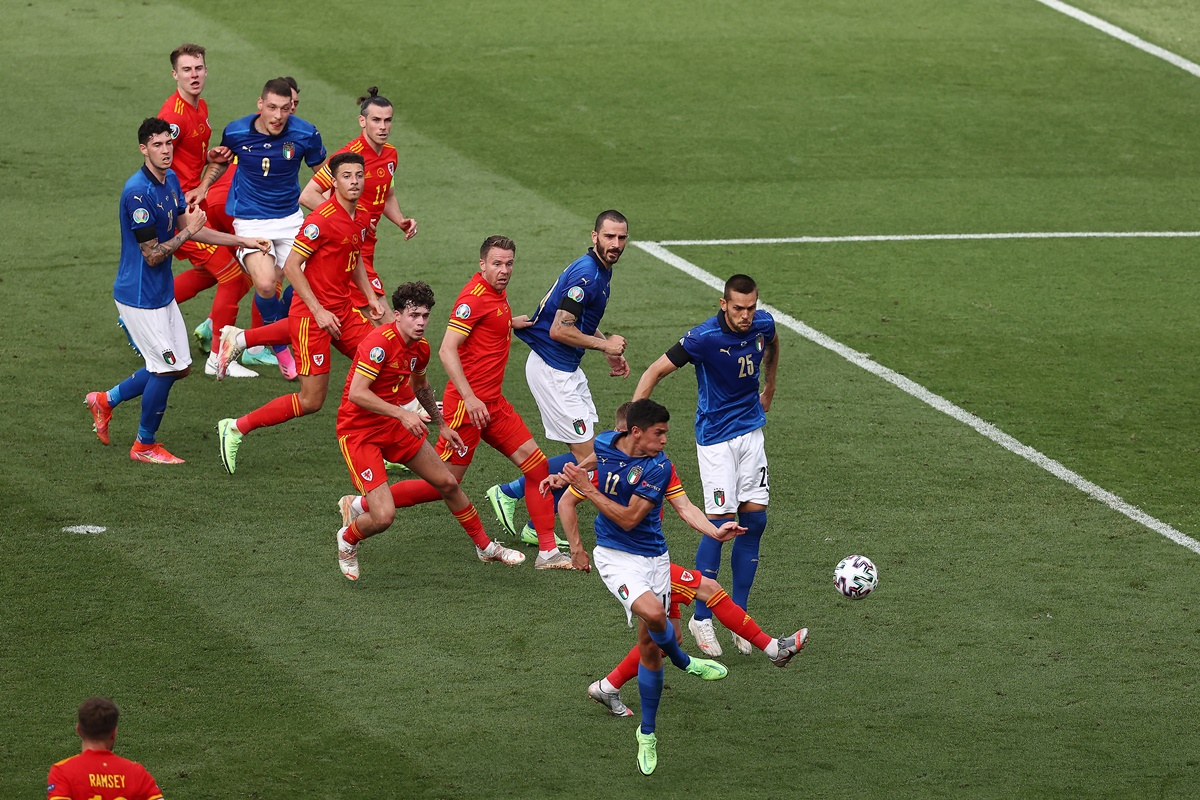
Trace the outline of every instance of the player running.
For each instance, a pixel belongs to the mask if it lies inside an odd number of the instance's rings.
[[[138,142],[144,161],[142,168],[125,182],[120,201],[121,247],[120,262],[113,290],[120,322],[146,365],[107,392],[90,392],[84,400],[93,416],[94,430],[103,445],[110,442],[109,427],[114,407],[141,395],[141,418],[138,433],[129,455],[132,460],[162,464],[184,464],[155,440],[173,383],[189,374],[191,362],[187,330],[175,299],[170,256],[189,240],[224,246],[255,248],[266,253],[270,243],[206,229],[204,211],[188,212],[179,180],[171,169],[174,148],[170,125],[160,118],[147,118],[138,129]]]
[[[449,427],[458,433],[453,441],[442,435],[437,443],[438,453],[457,479],[462,481],[481,439],[519,466],[532,494],[526,499],[537,530],[539,553],[535,561],[535,569],[572,569],[571,559],[558,548],[554,532],[553,500],[538,491],[538,485],[550,475],[546,458],[523,421],[502,393],[513,327],[528,323],[528,317],[513,318],[506,294],[515,259],[515,243],[506,236],[490,236],[480,246],[479,269],[459,294],[438,354],[449,377],[442,400]],[[407,507],[441,498],[437,488],[422,480],[408,480],[391,486],[391,497],[396,507]],[[353,496],[345,500],[355,510],[371,507]]]
[[[662,507],[674,466],[663,452],[667,438],[669,414],[666,408],[648,399],[632,403],[627,412],[629,431],[604,433],[595,440],[596,469],[593,483],[585,471],[569,463],[564,470],[572,485],[560,502],[559,511],[576,568],[590,571],[591,562],[581,543],[575,506],[581,499],[588,499],[599,509],[594,524],[596,537],[595,564],[606,586],[625,608],[628,622],[637,615],[639,659],[638,684],[643,719],[636,735],[638,746],[637,766],[644,775],[652,774],[657,764],[656,716],[663,688],[663,654],[678,667],[706,679],[721,677],[727,670],[717,662],[692,658],[680,648],[667,615],[670,592],[670,560],[661,526]],[[732,520],[717,528],[697,512],[684,521],[707,537],[725,541],[744,531]]]
[[[296,356],[301,391],[278,398],[241,418],[220,420],[217,425],[222,462],[229,473],[235,473],[237,455],[243,436],[258,428],[276,425],[320,410],[328,393],[331,345],[350,358],[372,327],[351,304],[349,288],[352,282],[369,295],[370,314],[374,319],[390,318],[390,312],[371,291],[361,259],[362,242],[371,237],[369,211],[357,202],[364,184],[364,158],[356,153],[342,153],[329,160],[334,180],[334,196],[304,218],[302,229],[288,256],[285,272],[295,291],[287,320],[248,331],[228,326],[222,333],[219,359],[222,365],[235,360],[248,345],[291,343]]]
[[[648,398],[660,380],[690,362],[695,365],[698,393],[695,427],[699,467],[705,495],[705,511],[716,526],[736,517],[748,531],[733,544],[731,556],[732,598],[740,607],[748,608],[748,596],[758,567],[761,538],[766,527],[769,496],[769,472],[762,431],[774,395],[779,351],[774,321],[770,314],[757,308],[758,290],[753,278],[739,274],[728,278],[720,304],[720,313],[693,328],[642,374],[633,399]],[[704,602],[698,602],[689,628],[703,652],[718,657],[722,652],[711,623],[712,611]],[[695,566],[705,577],[716,578],[721,562],[722,543],[703,538],[698,547]],[[733,640],[740,653],[750,654],[752,644],[734,631]]]
[[[598,215],[591,235],[592,246],[585,255],[569,264],[543,298],[529,325],[515,334],[531,348],[526,364],[526,379],[540,412],[547,439],[566,443],[570,453],[550,459],[550,472],[561,472],[563,463],[577,462],[591,454],[598,418],[585,374],[579,366],[586,349],[603,351],[610,366],[610,377],[628,377],[630,368],[623,355],[627,341],[619,335],[606,336],[598,329],[609,299],[612,272],[628,240],[628,221],[619,211],[609,210]],[[516,501],[527,494],[522,477],[511,483],[491,487],[487,493],[498,519],[513,537],[518,536],[514,517]]]
[[[372,331],[359,345],[345,385],[337,423],[338,442],[354,485],[362,497],[344,496],[338,504],[344,520],[336,535],[339,569],[348,579],[357,580],[360,575],[358,552],[361,540],[385,531],[393,522],[397,505],[387,482],[384,459],[405,465],[423,479],[418,482],[435,490],[475,545],[478,558],[484,562],[499,561],[512,567],[524,562],[524,555],[488,539],[474,505],[461,490],[458,479],[426,441],[427,429],[418,416],[400,407],[399,386],[408,385],[440,429],[441,441],[459,452],[468,449],[459,434],[441,417],[425,374],[431,351],[424,333],[434,302],[433,291],[423,282],[401,284],[393,294],[394,320]]]

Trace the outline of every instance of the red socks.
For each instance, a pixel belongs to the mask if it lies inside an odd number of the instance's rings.
[[[238,428],[244,435],[258,428],[277,425],[297,417],[303,416],[305,412],[301,410],[299,394],[289,394],[275,399],[249,414],[239,418],[236,423]]]

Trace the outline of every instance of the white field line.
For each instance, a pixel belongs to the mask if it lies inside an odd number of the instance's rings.
[[[1036,0],[1040,3],[1075,19],[1140,50],[1165,61],[1200,78],[1200,65],[1144,40],[1134,34],[1059,0]]]
[[[1022,457],[1132,520],[1193,551],[1200,555],[1200,542],[1142,511],[1116,495],[1092,483],[1055,460],[1024,444],[994,426],[907,378],[781,311],[764,303],[761,307],[771,313],[777,324],[781,324],[808,340],[837,354],[850,362],[879,377],[937,410],[970,427],[1007,450]],[[636,247],[719,292],[724,290],[724,281],[666,249],[661,242],[632,242]]]
[[[1200,231],[1135,231],[1131,232],[1021,232],[893,235],[817,236],[788,237],[780,238],[687,240],[665,240],[655,243],[664,247],[681,246],[787,244],[942,241],[1034,239],[1119,238],[1200,238]]]

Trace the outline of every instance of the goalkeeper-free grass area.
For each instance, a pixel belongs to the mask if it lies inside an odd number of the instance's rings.
[[[207,46],[213,128],[249,112],[265,79],[293,74],[301,85],[301,115],[319,126],[331,151],[357,134],[355,98],[373,84],[397,104],[398,198],[422,231],[408,243],[385,222],[376,260],[386,283],[428,280],[446,317],[486,235],[504,232],[519,243],[511,305],[531,312],[557,273],[584,250],[595,213],[618,207],[640,240],[1035,231],[1193,231],[1200,192],[1194,122],[1200,79],[1034,2],[536,3],[291,4],[48,2],[14,6],[0,35],[3,246],[0,250],[0,379],[4,387],[0,607],[0,797],[36,796],[51,763],[76,751],[73,710],[89,694],[111,695],[123,709],[117,751],[147,765],[169,798],[828,796],[854,791],[884,797],[1194,797],[1200,770],[1195,664],[1200,661],[1199,558],[836,356],[783,329],[779,386],[767,428],[773,503],[750,613],[775,635],[811,628],[810,648],[783,671],[756,655],[726,655],[729,678],[709,684],[670,670],[658,722],[660,767],[648,780],[634,766],[636,719],[610,718],[584,694],[633,644],[621,610],[597,577],[482,564],[443,505],[403,510],[392,530],[362,546],[362,580],[352,585],[335,568],[336,500],[351,489],[332,431],[346,361],[336,356],[331,396],[320,414],[245,438],[234,478],[221,470],[213,426],[292,389],[276,375],[218,384],[197,373],[175,386],[159,439],[189,463],[174,469],[129,462],[137,404],[118,407],[108,449],[93,437],[83,394],[112,386],[139,366],[116,325],[111,290],[119,246],[116,206],[122,182],[141,165],[134,132],[174,89],[166,54],[183,40]],[[1195,539],[1199,427],[1193,238],[696,246],[675,251],[715,275],[753,274],[765,301],[895,369]],[[604,328],[627,336],[634,378],[611,381],[597,355],[584,360],[602,419],[632,393],[638,373],[716,307],[717,293],[632,246],[619,263]],[[1187,3],[1100,1],[1080,6],[1187,58],[1200,59],[1199,17]],[[686,369],[655,391],[673,412],[670,452],[695,503],[702,500],[693,445],[694,379]],[[852,604],[832,589],[833,565],[854,551],[871,556],[882,573],[878,592]],[[515,470],[485,448],[464,485],[497,536],[483,491]],[[523,375],[525,346],[514,343],[506,391],[549,453]],[[673,518],[666,523],[675,561],[690,562],[696,535]],[[206,316],[209,293],[182,307],[190,326]],[[105,526],[103,534],[63,533],[72,525]]]

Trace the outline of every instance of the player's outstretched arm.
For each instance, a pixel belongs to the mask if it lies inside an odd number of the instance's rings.
[[[569,491],[560,498],[558,509],[559,518],[568,541],[573,565],[576,570],[590,572],[590,559],[587,552],[582,543],[579,531],[576,506],[581,499],[575,494]]]
[[[651,501],[638,495],[633,495],[628,506],[618,503],[600,491],[592,482],[587,472],[575,465],[569,463],[564,466],[563,474],[577,491],[593,503],[603,515],[626,531],[631,530],[639,524],[655,506]]]
[[[642,375],[639,380],[633,396],[633,401],[648,398],[660,380],[679,368],[664,354],[649,366]]]
[[[607,355],[620,356],[624,351],[626,343],[625,339],[618,335],[604,336],[597,331],[595,334],[585,334],[578,328],[576,315],[564,309],[560,308],[556,311],[548,332],[551,339],[566,345],[586,349],[599,350]]]
[[[769,411],[774,395],[776,383],[776,375],[779,353],[779,338],[777,334],[776,337],[764,345],[761,373],[763,378],[763,386],[760,395],[760,401],[764,411]]]
[[[703,510],[693,504],[684,492],[668,499],[681,520],[700,533],[723,542],[745,533],[747,529],[739,526],[732,520],[724,524],[719,528],[713,525]]]

